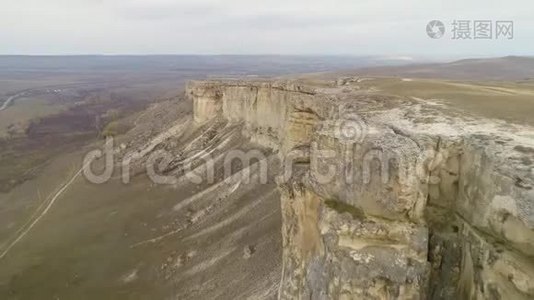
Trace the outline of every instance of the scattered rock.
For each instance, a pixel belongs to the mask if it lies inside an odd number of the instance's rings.
[[[244,251],[243,258],[245,259],[249,259],[255,252],[256,251],[255,246],[251,245],[244,247]]]

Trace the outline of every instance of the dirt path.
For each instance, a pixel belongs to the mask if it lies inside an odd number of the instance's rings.
[[[20,94],[19,94],[9,97],[6,101],[5,100],[2,106],[0,106],[0,111],[2,111],[6,109],[16,98],[20,96]]]
[[[82,172],[85,166],[84,165],[71,177],[69,181],[62,186],[60,190],[56,192],[49,202],[40,213],[37,211],[33,214],[36,215],[35,219],[30,223],[26,223],[30,225],[23,225],[27,228],[22,229],[16,238],[1,252],[0,256],[0,260],[4,258],[14,246],[18,244],[31,229],[47,214],[56,201],[68,188]],[[44,206],[40,205],[38,209],[40,209]]]

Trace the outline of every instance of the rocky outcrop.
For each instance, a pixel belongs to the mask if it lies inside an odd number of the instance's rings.
[[[290,149],[297,145],[311,143],[306,137],[311,136],[311,131],[318,118],[312,111],[305,111],[306,107],[312,106],[316,101],[316,92],[312,89],[306,89],[302,87],[284,82],[277,83],[257,82],[219,82],[215,81],[197,82],[189,82],[187,89],[188,95],[194,99],[194,118],[198,123],[213,118],[217,115],[232,122],[243,122],[246,128],[245,133],[254,141],[260,144],[274,148],[283,148]]]
[[[534,175],[531,164],[534,159],[534,133],[531,129],[460,114],[449,108],[432,105],[420,100],[365,93],[344,88],[340,90],[336,83],[308,86],[293,82],[204,81],[188,83],[187,94],[194,100],[195,120],[200,123],[216,118],[243,124],[244,132],[252,141],[276,150],[285,168],[278,178],[283,217],[283,271],[279,297],[286,299],[300,298],[321,299],[526,299],[534,297]]]

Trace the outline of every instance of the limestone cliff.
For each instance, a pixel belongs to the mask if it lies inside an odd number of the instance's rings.
[[[278,185],[282,196],[283,230],[283,271],[279,297],[285,299],[526,299],[534,297],[534,177],[531,164],[534,157],[534,130],[528,128],[461,114],[451,108],[439,106],[413,98],[403,98],[340,88],[334,82],[310,85],[295,82],[206,81],[189,83],[186,92],[194,103],[194,119],[200,123],[216,118],[243,124],[244,132],[252,141],[275,150],[286,168],[278,177]]]

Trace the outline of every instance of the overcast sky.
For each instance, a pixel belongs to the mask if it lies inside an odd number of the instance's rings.
[[[349,54],[353,55],[424,56],[469,56],[534,55],[534,1],[530,0],[401,0],[273,0],[267,1],[249,0],[24,0],[1,0],[0,19],[0,54]],[[455,40],[451,38],[452,21],[456,19],[469,20],[514,20],[514,39],[468,40]],[[426,24],[433,19],[443,20],[447,31],[441,39],[430,39],[426,33]]]

